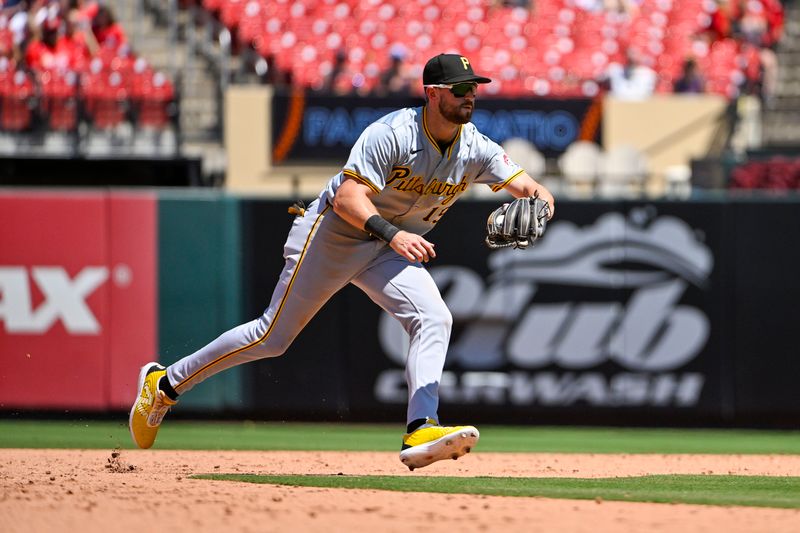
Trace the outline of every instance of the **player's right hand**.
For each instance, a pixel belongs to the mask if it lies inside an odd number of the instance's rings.
[[[401,230],[392,239],[390,243],[391,248],[411,262],[415,262],[419,261],[426,262],[436,257],[434,245],[419,235]]]

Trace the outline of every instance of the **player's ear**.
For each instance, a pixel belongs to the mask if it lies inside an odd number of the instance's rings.
[[[436,88],[432,87],[424,87],[425,95],[426,102],[437,99],[438,97]]]

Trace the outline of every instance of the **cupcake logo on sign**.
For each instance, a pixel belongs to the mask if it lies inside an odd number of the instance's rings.
[[[505,249],[489,255],[490,276],[484,278],[466,267],[446,266],[430,269],[454,317],[454,331],[439,395],[447,402],[567,406],[580,402],[598,406],[657,406],[690,407],[698,402],[706,379],[702,373],[684,369],[702,352],[709,338],[710,322],[703,310],[681,301],[691,286],[705,291],[713,265],[713,254],[685,221],[671,216],[658,216],[652,208],[636,208],[626,217],[619,213],[606,213],[589,226],[581,227],[566,221],[553,222],[545,239],[534,248],[524,251]],[[407,340],[402,329],[384,313],[379,323],[379,339],[385,354],[402,368]],[[380,374],[374,386],[377,399],[387,402],[405,401],[404,378],[401,370],[389,369]]]

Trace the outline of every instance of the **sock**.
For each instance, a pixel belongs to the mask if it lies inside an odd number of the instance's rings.
[[[419,418],[421,419],[416,419],[407,425],[407,433],[411,433],[423,425],[427,422],[427,418]]]
[[[158,386],[160,390],[164,392],[167,397],[176,402],[179,395],[170,384],[166,374],[160,378]]]

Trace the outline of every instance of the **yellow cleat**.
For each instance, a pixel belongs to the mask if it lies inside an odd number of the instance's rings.
[[[438,425],[438,421],[428,418],[426,423],[411,433],[404,435],[400,459],[411,470],[426,466],[434,462],[445,459],[457,459],[470,451],[477,443],[480,435],[478,430],[473,426],[459,426],[451,427]]]
[[[132,438],[137,446],[144,449],[150,448],[154,442],[160,425],[169,408],[177,403],[169,398],[165,393],[158,388],[158,383],[162,376],[166,375],[166,369],[157,363],[149,363],[141,368],[138,383],[138,395],[131,409],[129,417],[129,427]]]

